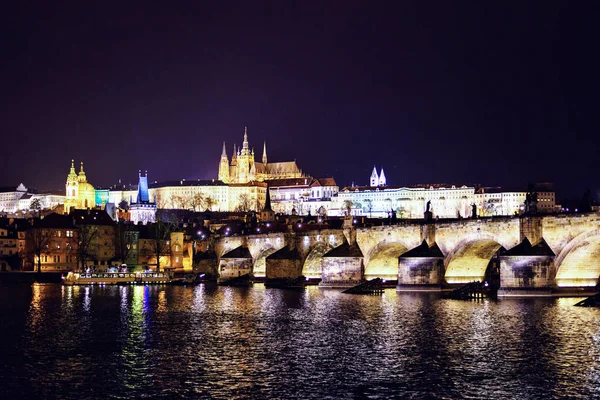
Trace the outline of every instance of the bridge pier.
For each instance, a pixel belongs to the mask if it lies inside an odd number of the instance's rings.
[[[219,275],[218,282],[222,282],[230,279],[235,278],[252,273],[253,263],[252,257],[247,247],[240,246],[221,256],[219,263]]]
[[[555,270],[554,265],[554,261],[555,255],[543,239],[535,245],[532,245],[528,239],[524,238],[523,242],[499,256],[500,264],[500,287],[498,291],[498,297],[521,296],[550,296],[554,285]]]
[[[351,245],[346,242],[323,255],[322,270],[322,280],[319,287],[352,287],[364,281],[364,258],[360,248],[356,245]]]
[[[265,286],[276,286],[281,285],[287,282],[300,279],[302,274],[302,256],[296,249],[286,246],[281,249],[268,256],[266,259],[266,273]]]
[[[421,245],[405,253],[398,257],[398,283],[396,287],[396,291],[441,291],[444,280],[444,255],[435,243],[430,247],[425,239]]]

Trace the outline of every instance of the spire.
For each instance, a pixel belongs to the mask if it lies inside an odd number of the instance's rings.
[[[267,155],[266,146],[266,142],[265,140],[263,150],[262,163],[266,165],[267,163]]]
[[[374,167],[370,178],[370,185],[371,187],[375,187],[378,186],[379,182],[379,178],[376,169],[375,165]]]
[[[244,139],[242,149],[244,150],[248,150],[249,146],[248,145],[247,128],[246,126],[245,128],[244,135]]]
[[[224,158],[224,157],[226,158],[227,157],[226,152],[226,147],[225,142],[223,142],[223,146],[222,153],[221,157]]]
[[[85,182],[87,181],[86,176],[84,170],[83,162],[81,162],[80,165],[80,171],[78,175],[78,178],[79,182]]]
[[[71,160],[71,164],[70,173],[71,173],[75,174],[74,161],[74,159]]]
[[[265,205],[263,209],[263,212],[272,212],[271,204],[270,191],[268,186],[267,185],[266,196]]]
[[[233,147],[233,149],[232,160],[236,158],[236,145],[234,142]]]
[[[387,186],[386,179],[383,168],[382,167],[379,177],[379,183],[378,181],[379,186]]]

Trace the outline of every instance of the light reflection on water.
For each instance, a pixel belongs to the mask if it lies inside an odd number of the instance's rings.
[[[20,397],[55,398],[125,398],[140,397],[163,398],[203,397],[222,398],[503,398],[598,398],[600,383],[600,310],[572,307],[580,298],[518,299],[470,302],[439,299],[437,295],[397,293],[389,289],[381,296],[355,296],[309,286],[304,292],[266,289],[261,284],[250,288],[213,287],[140,286],[66,287],[55,285],[12,286],[0,289],[1,345],[0,379],[4,398]]]

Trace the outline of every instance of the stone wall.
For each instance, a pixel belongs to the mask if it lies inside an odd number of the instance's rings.
[[[266,279],[295,279],[301,277],[302,261],[299,259],[268,259],[266,262]]]
[[[555,258],[551,256],[500,256],[500,288],[509,289],[517,288],[522,289],[549,288],[553,286],[555,273],[553,259]]]
[[[319,286],[334,287],[352,287],[362,282],[364,270],[363,261],[363,257],[325,257],[323,259],[322,280]]]
[[[241,276],[252,272],[252,259],[248,258],[221,258],[219,265],[219,281]]]
[[[444,281],[444,265],[442,257],[400,257],[398,267],[398,283],[397,290],[405,289],[405,286],[435,286],[439,289]]]

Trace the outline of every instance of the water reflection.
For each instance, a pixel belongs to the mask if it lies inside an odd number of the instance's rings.
[[[7,397],[46,398],[78,398],[89,389],[100,397],[118,393],[118,397],[307,398],[553,398],[565,397],[586,399],[597,397],[600,380],[600,310],[572,307],[578,299],[519,299],[471,302],[439,299],[436,295],[402,293],[387,289],[383,296],[354,296],[312,287],[300,292],[264,288],[261,284],[250,288],[232,288],[203,285],[192,287],[144,286],[104,287],[63,287],[59,285],[36,285],[29,287],[13,287],[0,292],[0,314],[8,323],[0,325],[2,336],[19,338],[1,346],[4,362],[0,364],[0,376]]]

